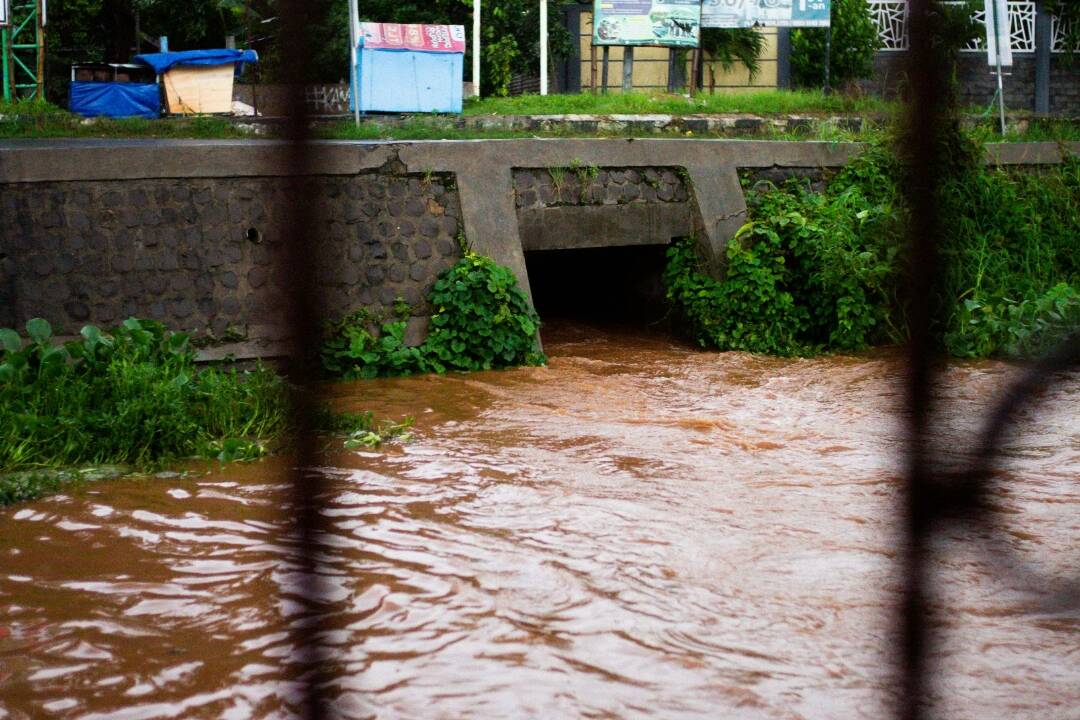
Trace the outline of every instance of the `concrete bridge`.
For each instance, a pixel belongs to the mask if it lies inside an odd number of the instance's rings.
[[[305,182],[316,183],[321,224],[311,232],[328,314],[341,315],[361,307],[389,308],[399,296],[414,306],[418,333],[427,314],[424,298],[434,279],[460,256],[458,238],[513,270],[526,292],[531,288],[524,255],[531,251],[634,245],[666,245],[672,238],[697,235],[713,272],[719,272],[726,244],[746,219],[746,206],[738,172],[744,169],[773,180],[838,168],[863,149],[854,143],[655,139],[531,139],[429,142],[311,142]],[[0,326],[20,325],[31,316],[45,316],[64,332],[88,323],[108,325],[131,315],[149,316],[190,331],[273,339],[279,335],[280,301],[289,273],[278,265],[283,207],[290,199],[287,145],[277,141],[53,140],[0,142]],[[1059,163],[1063,152],[1080,153],[1080,144],[1033,143],[995,146],[989,159],[1008,165]]]

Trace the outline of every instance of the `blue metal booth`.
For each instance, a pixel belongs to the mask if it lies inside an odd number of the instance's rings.
[[[385,23],[361,23],[353,85],[359,98],[359,111],[364,112],[412,112],[461,113],[463,104],[463,71],[465,47],[465,35],[463,26],[429,25],[412,25]],[[355,98],[350,98],[350,109],[356,110]]]

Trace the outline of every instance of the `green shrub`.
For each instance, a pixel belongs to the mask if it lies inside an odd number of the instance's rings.
[[[513,366],[542,364],[546,359],[535,347],[539,321],[511,271],[482,256],[469,252],[437,280],[427,298],[435,309],[427,339],[418,347],[407,347],[404,338],[409,308],[399,303],[395,319],[378,323],[365,310],[327,325],[321,355],[323,367],[330,376],[353,379],[418,373],[499,369]]]
[[[423,349],[430,367],[439,373],[448,370],[486,370],[521,365],[534,365],[543,363],[545,359],[536,349],[536,334],[539,328],[539,319],[511,271],[487,258],[470,252],[436,282],[428,298],[436,310],[431,320],[431,329]]]
[[[397,319],[380,323],[375,322],[368,311],[361,310],[339,320],[326,323],[320,353],[323,368],[330,377],[353,379],[368,379],[384,375],[407,375],[426,371],[425,357],[420,348],[406,346],[404,338],[407,324],[408,310],[407,306],[399,308]]]
[[[799,182],[749,192],[751,218],[728,247],[726,276],[720,283],[699,271],[692,241],[672,247],[665,275],[669,295],[696,339],[704,346],[785,355],[857,350],[876,343],[904,341],[906,324],[903,297],[906,273],[903,199],[899,191],[904,177],[903,166],[883,147],[875,147],[849,164],[818,194]],[[1080,160],[1074,158],[1051,170],[1017,172],[983,166],[980,148],[955,135],[943,142],[942,157],[948,157],[948,174],[940,179],[939,201],[942,230],[938,247],[942,270],[934,288],[935,334],[942,350],[954,356],[1035,355],[1045,351],[1080,322]]]
[[[14,330],[0,329],[0,472],[23,468],[70,466],[101,463],[147,466],[191,456],[210,456],[228,460],[252,458],[265,452],[266,443],[278,437],[287,426],[288,396],[284,381],[262,365],[249,372],[195,367],[195,354],[186,335],[167,332],[158,322],[131,319],[107,334],[90,325],[82,330],[82,340],[59,344],[46,321],[35,319],[26,324],[27,342]]]
[[[874,52],[881,44],[876,25],[873,20],[866,0],[833,0],[831,7],[830,82],[834,86],[841,86],[845,83],[870,76],[872,72]],[[826,57],[826,30],[822,28],[799,28],[791,32],[791,68],[794,81],[797,86],[819,88],[823,86]]]
[[[779,189],[772,186],[749,192],[752,218],[729,244],[725,280],[720,283],[698,271],[692,242],[678,244],[670,250],[666,278],[669,298],[681,309],[694,335],[705,346],[782,355],[809,354],[829,350],[854,350],[894,336],[890,306],[895,289],[899,250],[898,217],[891,203],[892,193],[878,154],[872,153],[851,163],[821,194],[794,180]]]
[[[1080,158],[1071,158],[1055,169],[1020,171],[983,168],[972,150],[966,162],[953,162],[953,170],[942,184],[939,201],[943,228],[940,252],[945,270],[936,301],[942,321],[939,330],[944,347],[952,354],[971,358],[995,354],[1037,354],[1076,321],[1080,273]]]

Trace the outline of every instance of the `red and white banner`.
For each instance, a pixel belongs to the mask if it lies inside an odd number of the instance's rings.
[[[362,46],[367,49],[409,50],[427,52],[464,53],[466,49],[464,26],[384,23],[361,23]]]

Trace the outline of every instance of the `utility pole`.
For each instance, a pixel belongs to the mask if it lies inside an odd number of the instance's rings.
[[[474,97],[480,98],[481,94],[481,0],[473,0],[473,34],[472,79],[474,87]]]
[[[830,95],[831,91],[831,79],[830,75],[831,65],[831,25],[825,28],[825,40],[826,46],[824,72],[824,86],[823,91],[826,96]]]
[[[357,127],[360,123],[360,106],[358,68],[358,50],[360,30],[359,21],[358,0],[349,0],[350,48],[350,90],[353,106],[354,120]]]
[[[540,95],[545,97],[548,93],[548,0],[540,0]]]

